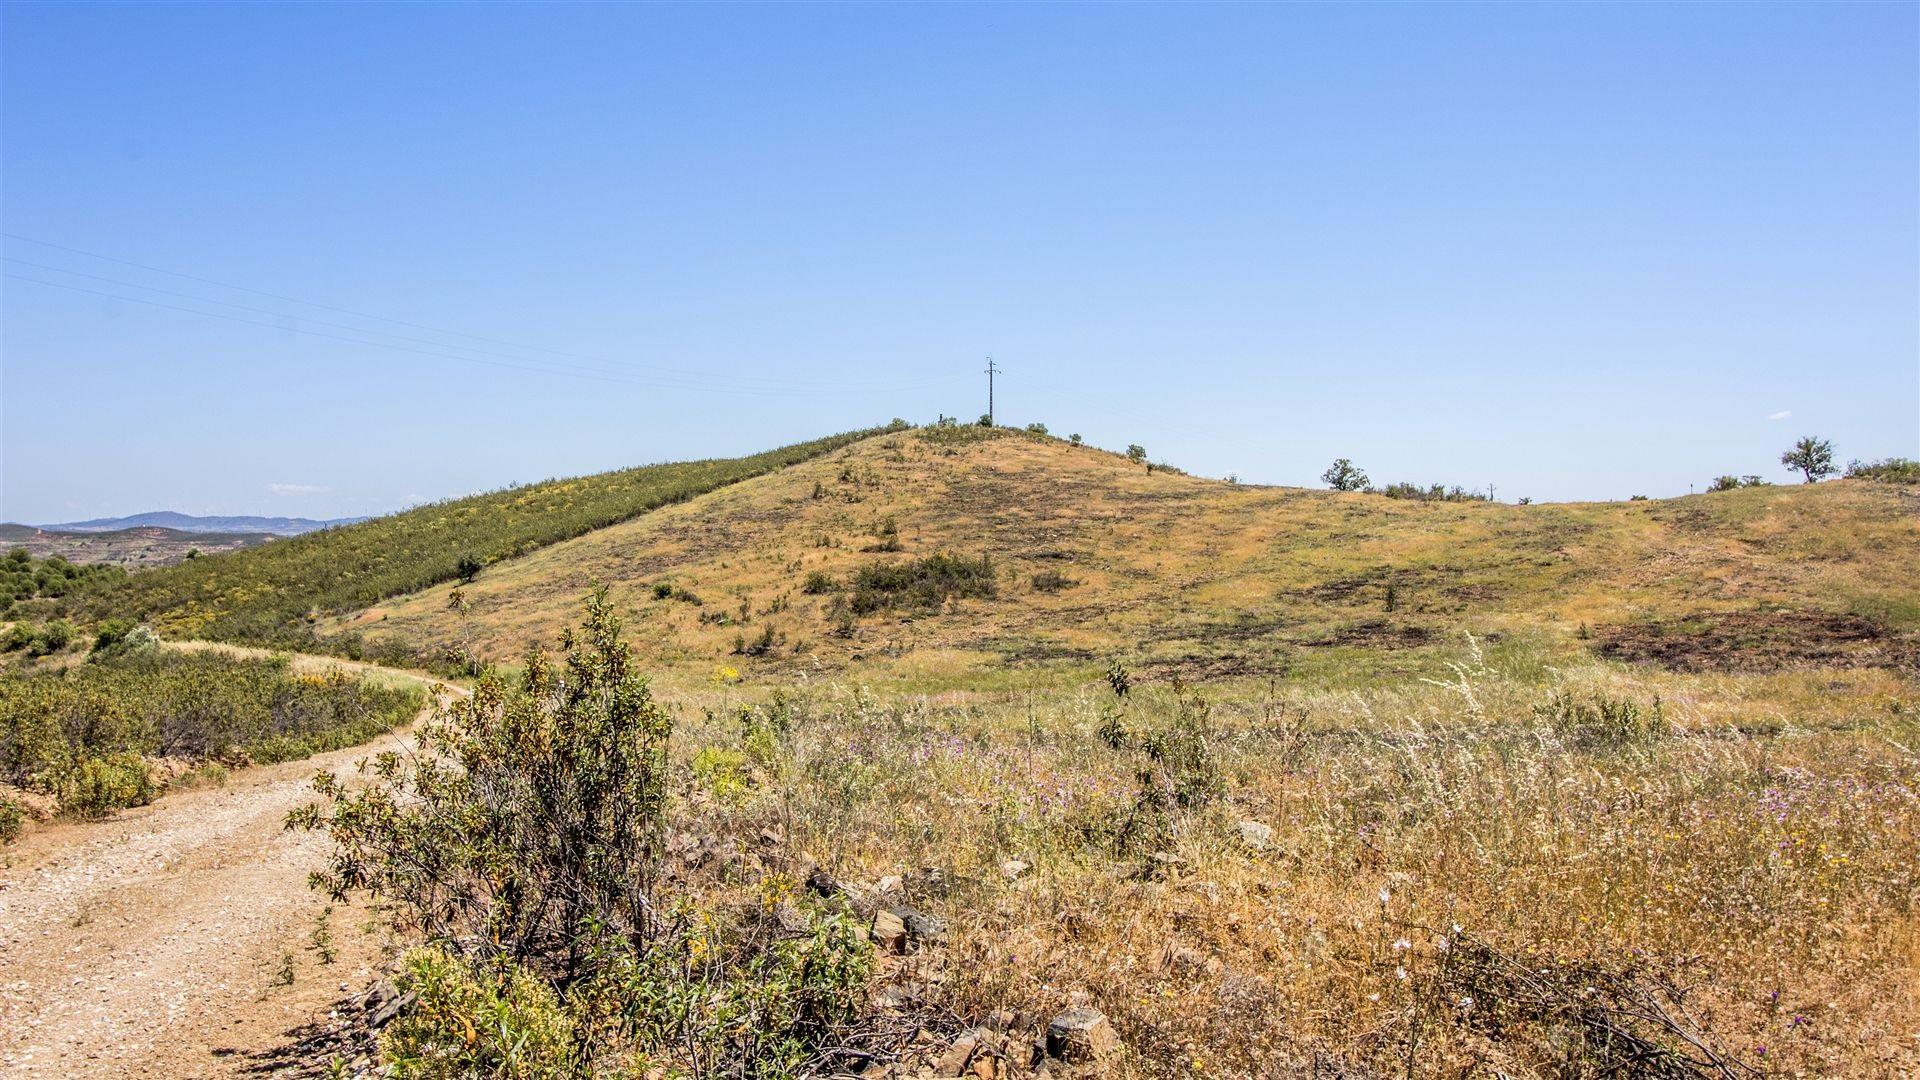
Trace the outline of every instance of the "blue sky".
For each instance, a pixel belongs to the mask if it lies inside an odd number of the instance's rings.
[[[1249,481],[1310,485],[1334,456],[1352,457],[1378,480],[1446,481],[1544,500],[1681,494],[1725,471],[1788,479],[1776,458],[1802,432],[1832,437],[1841,457],[1920,456],[1920,13],[1908,4],[1589,6],[25,6],[0,9],[0,254],[0,518],[41,522],[154,509],[334,516],[642,461],[744,452],[870,423],[982,412],[986,355],[1004,365],[999,415]]]

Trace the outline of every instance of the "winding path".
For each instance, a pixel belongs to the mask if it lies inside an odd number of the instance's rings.
[[[32,831],[0,855],[0,1077],[181,1077],[234,1075],[296,1028],[323,1015],[334,1001],[366,984],[382,954],[384,932],[364,909],[334,909],[326,918],[334,960],[325,964],[313,937],[328,904],[306,886],[307,873],[325,859],[325,837],[284,830],[286,813],[315,799],[310,782],[317,770],[351,771],[357,759],[407,743],[402,730],[368,744],[293,762],[236,771],[224,786],[178,792],[103,822],[52,825]],[[303,655],[294,662],[302,670],[344,667],[430,686],[426,675]],[[253,652],[231,647],[183,643],[171,647]]]

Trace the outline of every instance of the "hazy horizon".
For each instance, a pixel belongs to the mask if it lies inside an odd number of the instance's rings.
[[[1840,460],[1920,455],[1920,14],[1913,5],[1074,7],[8,6],[1,10],[0,520],[46,523],[147,512],[332,518],[652,461],[744,454],[862,425],[984,412],[986,356],[1000,363],[998,417],[1248,482],[1312,486],[1333,457],[1350,457],[1377,481],[1443,482],[1547,501],[1681,495],[1726,472],[1792,481],[1777,457],[1803,433],[1832,439]]]

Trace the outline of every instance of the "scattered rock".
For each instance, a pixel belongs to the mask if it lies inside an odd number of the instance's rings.
[[[402,1014],[415,1003],[416,997],[415,993],[410,992],[388,1000],[369,1014],[368,1027],[375,1029],[382,1028]]]
[[[891,910],[882,909],[875,912],[870,932],[871,939],[885,951],[896,953],[905,953],[909,934],[905,922]]]
[[[1103,1060],[1120,1050],[1120,1039],[1103,1013],[1090,1008],[1081,1007],[1067,1010],[1054,1018],[1049,1024],[1046,1035],[1046,1049],[1049,1056],[1071,1063],[1083,1063]]]
[[[806,885],[808,889],[821,896],[830,898],[838,894],[842,891],[838,882],[830,875],[822,869],[817,868],[806,878]]]
[[[1031,864],[1023,860],[1014,858],[1003,861],[1000,865],[1000,870],[1005,877],[1010,880],[1018,879],[1031,869]]]
[[[968,1066],[979,1046],[979,1035],[970,1032],[959,1039],[945,1052],[936,1059],[933,1066],[936,1074],[941,1077],[960,1077],[966,1075]]]
[[[924,914],[910,907],[901,906],[890,909],[891,913],[901,921],[911,941],[916,944],[940,945],[947,941],[949,925],[947,920],[938,916]]]
[[[1238,833],[1243,844],[1250,849],[1256,851],[1267,851],[1271,845],[1273,838],[1273,828],[1259,821],[1251,819],[1243,819],[1238,824]]]

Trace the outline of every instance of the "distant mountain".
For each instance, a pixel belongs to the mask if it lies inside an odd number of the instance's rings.
[[[288,517],[238,516],[196,516],[168,511],[157,511],[123,517],[44,525],[45,530],[67,532],[107,532],[132,528],[157,527],[196,533],[265,533],[283,536],[291,536],[324,528],[367,520],[362,517],[322,520]]]

